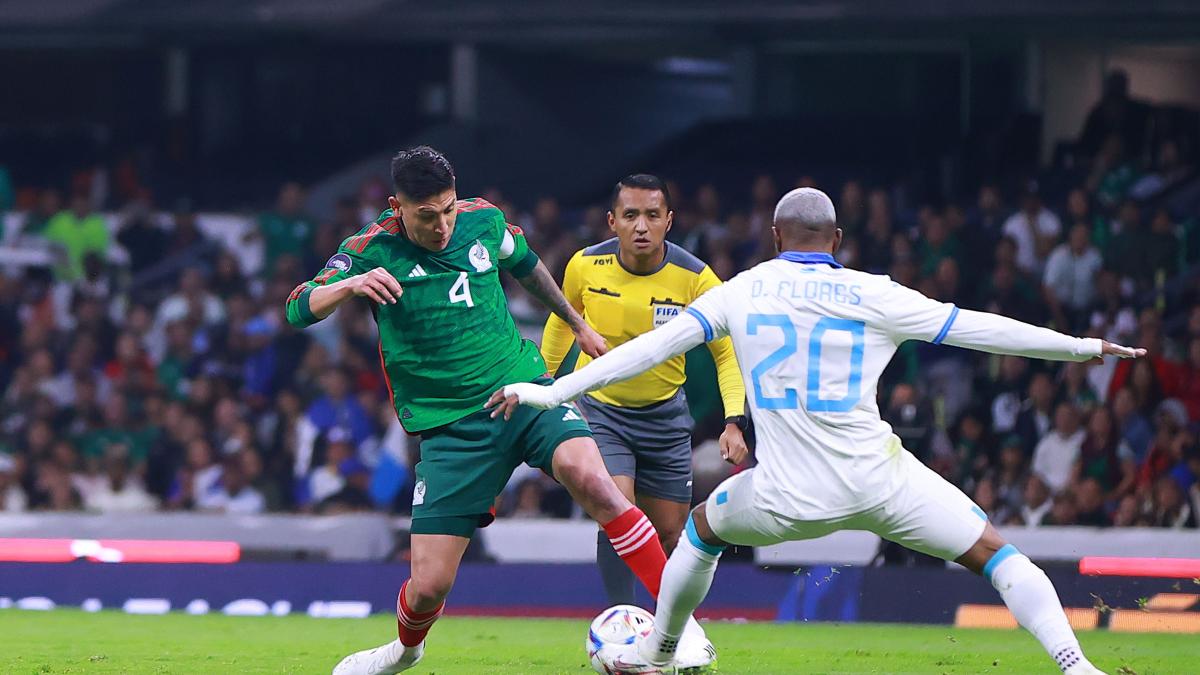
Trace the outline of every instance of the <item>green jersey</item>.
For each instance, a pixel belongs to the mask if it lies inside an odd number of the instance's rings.
[[[289,323],[302,328],[318,321],[309,308],[309,296],[314,289],[382,266],[400,282],[404,292],[396,304],[372,305],[378,328],[383,366],[398,417],[407,432],[419,432],[453,422],[481,410],[489,395],[507,383],[531,381],[547,373],[537,346],[521,337],[509,312],[498,272],[501,267],[518,277],[527,275],[538,262],[519,228],[507,224],[501,211],[482,199],[459,200],[455,230],[446,249],[436,252],[422,248],[407,239],[397,216],[389,209],[345,242],[314,279],[297,287],[286,302]]]

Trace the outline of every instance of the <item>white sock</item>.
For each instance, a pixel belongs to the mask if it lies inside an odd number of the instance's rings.
[[[984,567],[984,574],[990,581],[1019,623],[1035,637],[1063,672],[1075,665],[1086,662],[1078,641],[1068,621],[1054,587],[1044,572],[1010,544],[1000,549]]]
[[[685,536],[681,537],[664,570],[657,605],[654,631],[647,640],[647,645],[656,663],[667,663],[674,655],[678,641],[693,612],[703,600],[709,591],[723,547],[716,547],[703,543],[695,533],[694,526],[689,518]]]

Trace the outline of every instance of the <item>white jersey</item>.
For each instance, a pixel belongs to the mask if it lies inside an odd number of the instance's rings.
[[[913,339],[941,343],[949,336],[961,313],[953,304],[937,302],[886,277],[842,268],[829,254],[789,252],[743,273],[698,299],[686,311],[700,322],[708,340],[729,334],[742,370],[757,437],[758,478],[755,483],[757,506],[779,515],[800,520],[834,518],[866,510],[887,500],[905,481],[907,472],[900,441],[880,416],[876,394],[879,379],[901,343]],[[1085,350],[1083,344],[1071,344],[1073,351]],[[1099,354],[1098,341],[1087,350]]]
[[[705,293],[675,319],[618,347],[544,389],[531,384],[520,387],[523,402],[548,407],[633,376],[703,342],[730,335],[740,365],[757,436],[756,503],[759,508],[793,520],[828,519],[863,511],[886,501],[905,482],[909,466],[898,438],[880,417],[875,395],[879,379],[901,342],[912,339],[1034,358],[1083,361],[1101,354],[1101,340],[1075,338],[993,314],[965,310],[932,300],[883,276],[844,269],[827,253],[786,252]]]

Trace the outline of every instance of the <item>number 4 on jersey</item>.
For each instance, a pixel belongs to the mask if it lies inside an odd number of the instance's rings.
[[[463,270],[449,291],[449,301],[452,303],[465,302],[468,308],[474,308],[474,303],[471,294],[468,273]]]

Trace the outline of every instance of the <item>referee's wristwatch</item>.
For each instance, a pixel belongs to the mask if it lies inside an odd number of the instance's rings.
[[[728,416],[724,421],[725,425],[733,425],[743,432],[747,430],[749,423],[748,417],[745,415]]]

